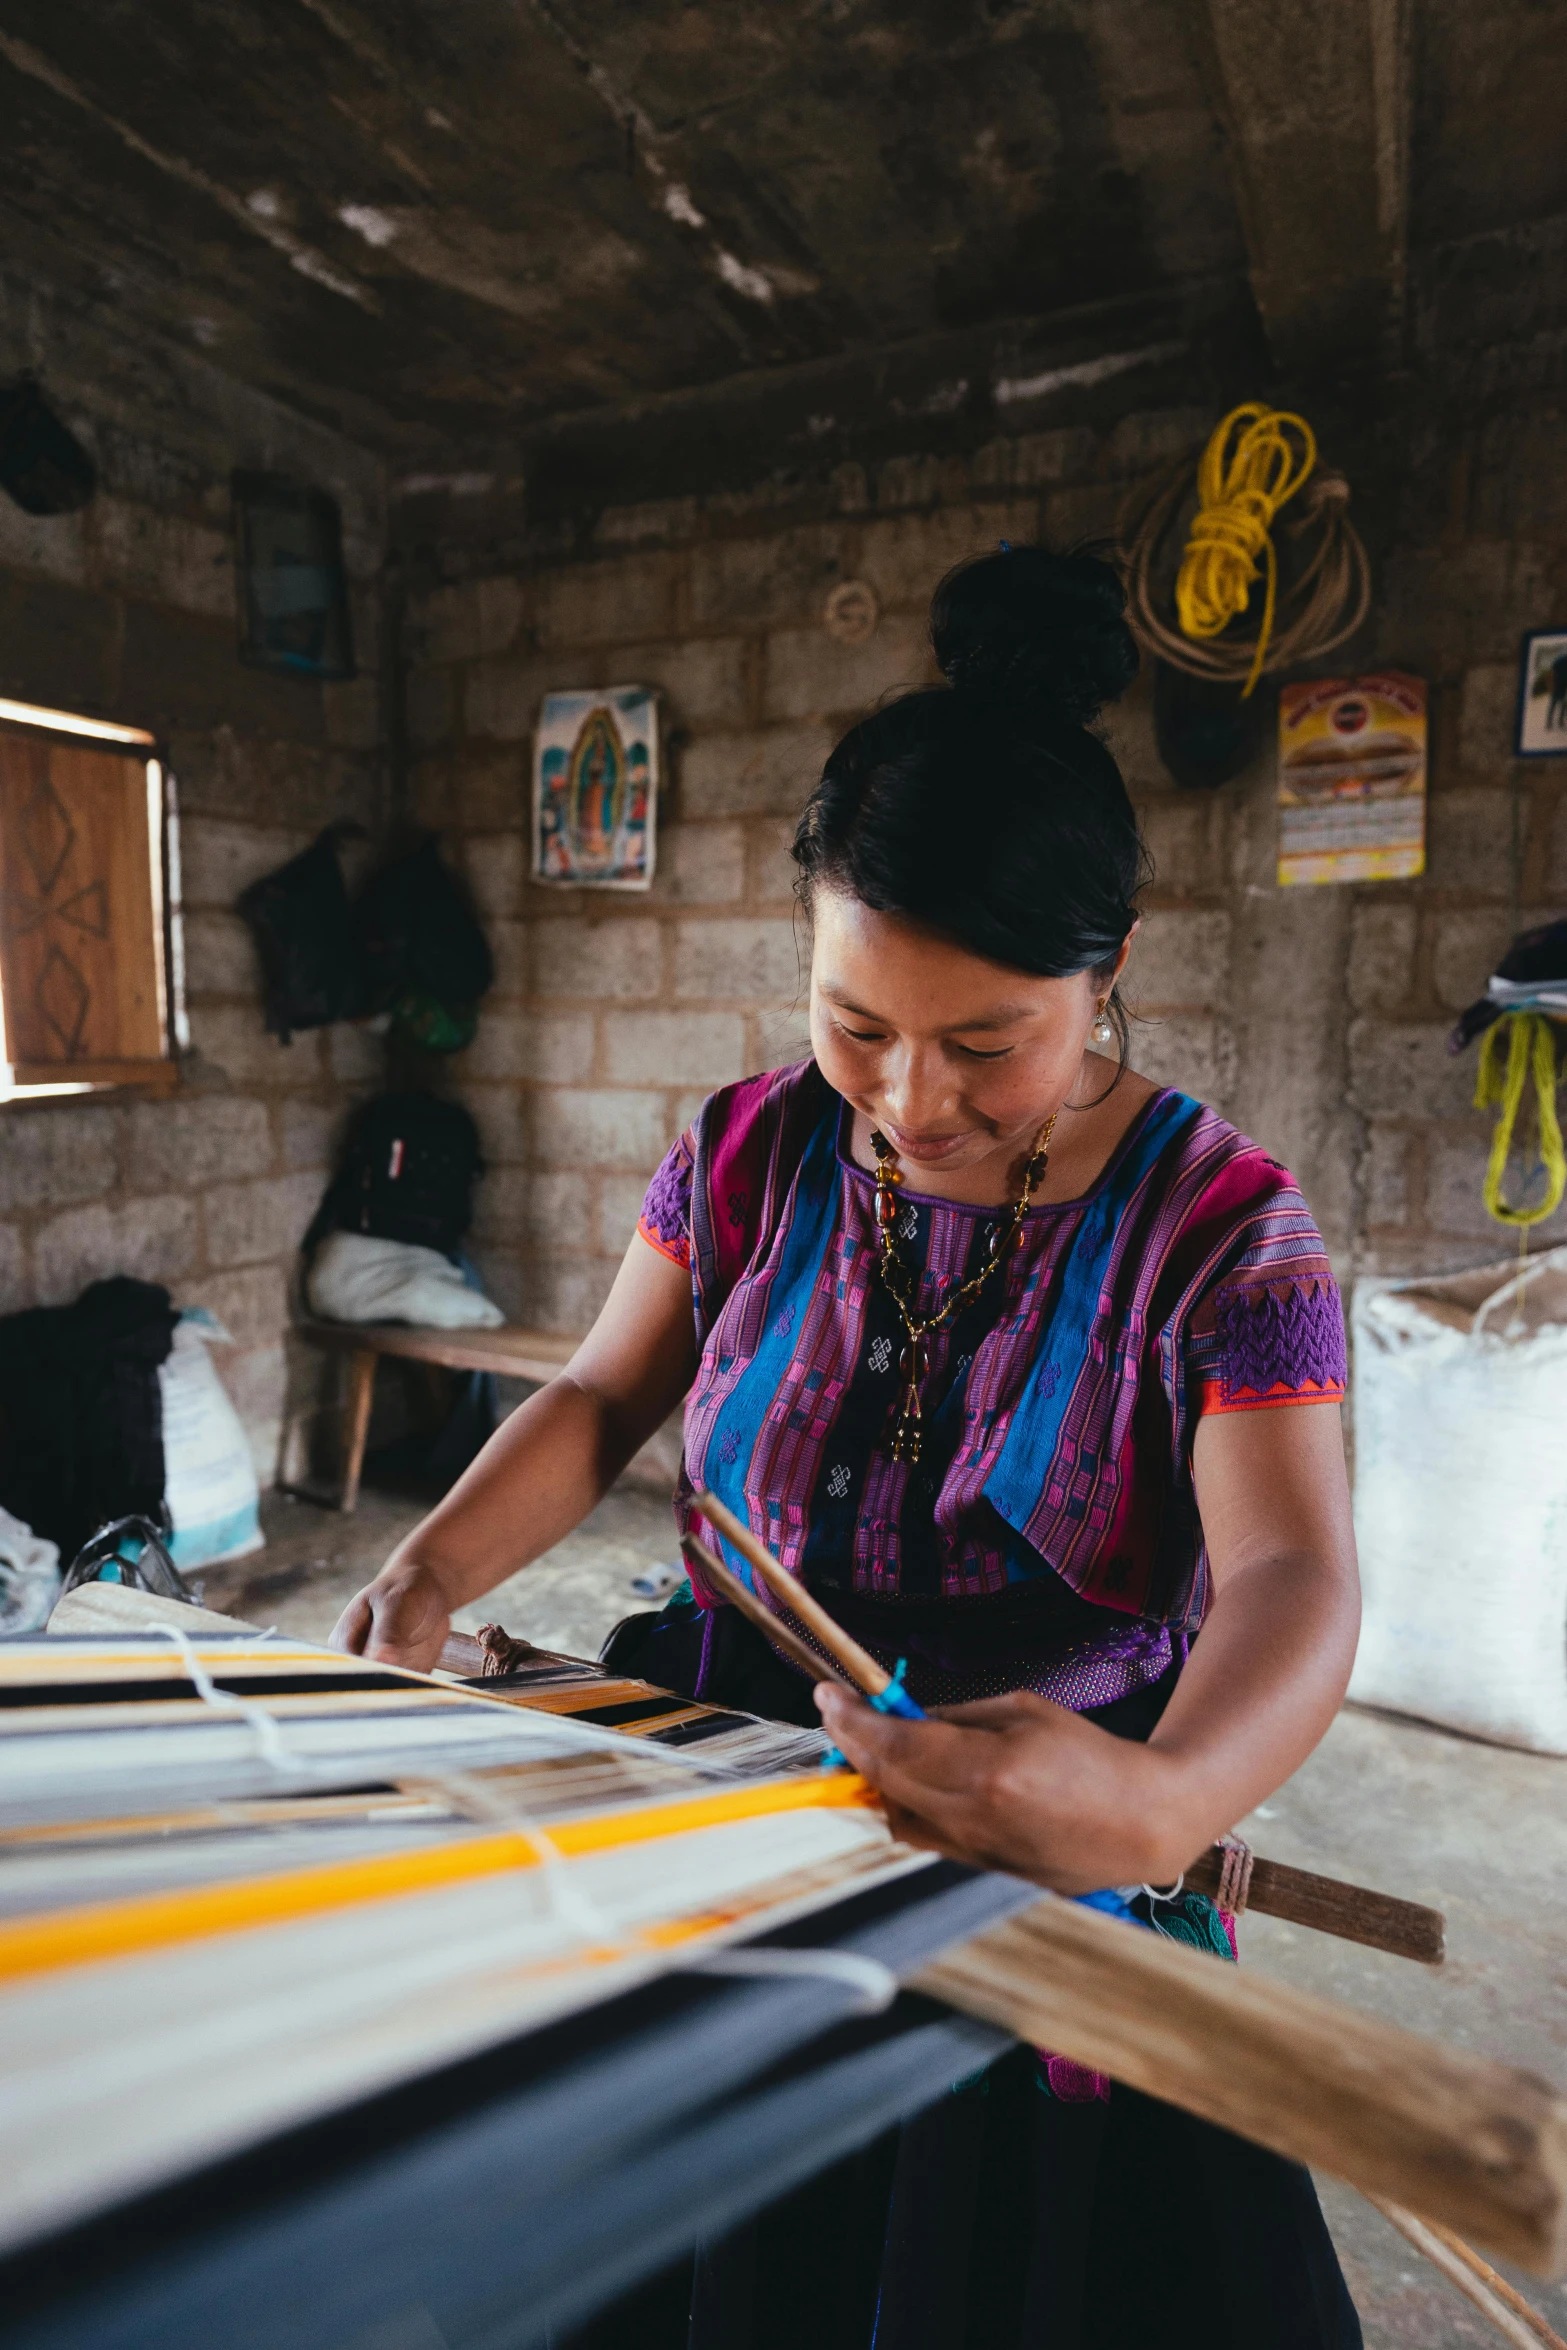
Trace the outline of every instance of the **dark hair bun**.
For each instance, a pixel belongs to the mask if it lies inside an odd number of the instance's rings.
[[[1124,616],[1126,595],[1116,572],[1104,561],[1088,553],[1056,554],[1038,546],[1015,546],[971,561],[951,572],[938,587],[932,605],[931,634],[938,663],[952,688],[1030,720],[1086,725],[1131,682],[1140,665],[1136,644]]]

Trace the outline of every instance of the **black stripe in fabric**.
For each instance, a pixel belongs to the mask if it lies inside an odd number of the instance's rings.
[[[743,1713],[717,1712],[704,1718],[675,1724],[665,1730],[653,1733],[650,1741],[669,1748],[698,1743],[717,1736],[726,1735],[737,1729],[755,1727],[754,1718]]]
[[[654,1699],[640,1699],[587,1708],[573,1708],[569,1714],[557,1717],[609,1727],[618,1727],[656,1720],[685,1710],[690,1701],[677,1697]]]
[[[0,1709],[153,1702],[198,1698],[196,1686],[186,1678],[175,1676],[158,1680],[81,1681],[19,1685],[0,1683]],[[215,1687],[225,1693],[258,1700],[276,1696],[398,1691],[407,1692],[406,1675],[369,1672],[351,1673],[226,1675],[220,1671],[211,1674]]]

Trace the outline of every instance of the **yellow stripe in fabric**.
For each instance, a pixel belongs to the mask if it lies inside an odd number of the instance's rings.
[[[1554,1214],[1567,1190],[1567,1158],[1556,1106],[1556,1039],[1552,1021],[1539,1013],[1517,1012],[1504,1014],[1484,1033],[1474,1102],[1477,1108],[1500,1107],[1483,1190],[1484,1205],[1495,1220],[1514,1227],[1528,1227]],[[1540,1155],[1548,1177],[1544,1201],[1533,1207],[1513,1207],[1502,1198],[1502,1188],[1525,1087],[1532,1073],[1536,1095]],[[1504,1030],[1508,1039],[1505,1069],[1499,1051]]]
[[[527,1833],[512,1831],[462,1842],[171,1893],[130,1898],[0,1925],[0,1980],[123,1957],[255,1927],[290,1923],[368,1902],[445,1890],[489,1876],[541,1865],[545,1840],[550,1854],[569,1859],[743,1820],[814,1808],[874,1807],[875,1793],[857,1774],[836,1772],[769,1781],[676,1802],[550,1823],[537,1842]]]

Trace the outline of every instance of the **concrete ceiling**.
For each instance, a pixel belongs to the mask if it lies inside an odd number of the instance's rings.
[[[1246,314],[1286,373],[1386,352],[1417,307],[1456,284],[1493,309],[1509,267],[1517,282],[1509,317],[1528,325],[1567,214],[1567,82],[1561,0],[1002,0],[247,0],[0,0],[0,259],[43,284],[204,350],[216,365],[410,464],[746,379],[791,385],[808,407],[814,372],[903,353],[930,415],[971,395],[954,355],[977,349],[991,380],[1043,351],[1179,346],[1204,316]]]

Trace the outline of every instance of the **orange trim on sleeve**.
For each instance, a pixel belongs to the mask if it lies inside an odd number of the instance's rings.
[[[1218,1416],[1235,1412],[1342,1401],[1346,1391],[1341,1382],[1309,1382],[1297,1387],[1280,1382],[1266,1392],[1242,1390],[1227,1395],[1222,1380],[1212,1379],[1204,1382],[1199,1417]]]
[[[671,1243],[663,1238],[643,1219],[638,1219],[637,1234],[658,1253],[685,1270],[689,1270],[691,1261],[689,1237],[683,1235],[679,1243]]]

